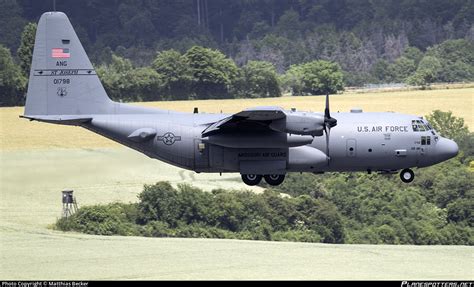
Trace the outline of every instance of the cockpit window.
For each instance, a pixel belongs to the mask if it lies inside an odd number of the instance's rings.
[[[426,122],[421,120],[412,120],[412,127],[414,132],[418,132],[431,131],[433,130],[431,126]]]
[[[418,126],[415,120],[412,120],[412,127],[414,132],[417,132],[418,130]]]

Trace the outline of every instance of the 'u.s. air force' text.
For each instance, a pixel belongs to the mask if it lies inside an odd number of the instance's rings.
[[[374,132],[409,132],[409,127],[407,126],[400,126],[394,125],[396,126],[390,125],[392,126],[357,126],[357,132],[361,133]]]

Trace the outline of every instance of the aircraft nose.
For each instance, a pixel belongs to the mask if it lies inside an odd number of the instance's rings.
[[[441,137],[438,142],[436,147],[437,153],[437,157],[442,161],[447,160],[454,157],[458,154],[458,147],[457,143],[452,140],[445,138]]]

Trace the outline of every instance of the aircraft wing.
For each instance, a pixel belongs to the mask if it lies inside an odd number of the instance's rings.
[[[202,132],[202,136],[204,137],[221,133],[227,131],[265,131],[272,130],[269,125],[274,121],[283,119],[287,116],[281,107],[254,107],[240,112],[216,122],[211,125]]]

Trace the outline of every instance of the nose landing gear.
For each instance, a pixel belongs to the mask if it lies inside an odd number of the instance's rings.
[[[403,169],[400,173],[400,177],[403,182],[405,183],[409,183],[413,181],[415,176],[413,171],[412,170],[407,168],[408,169]]]

